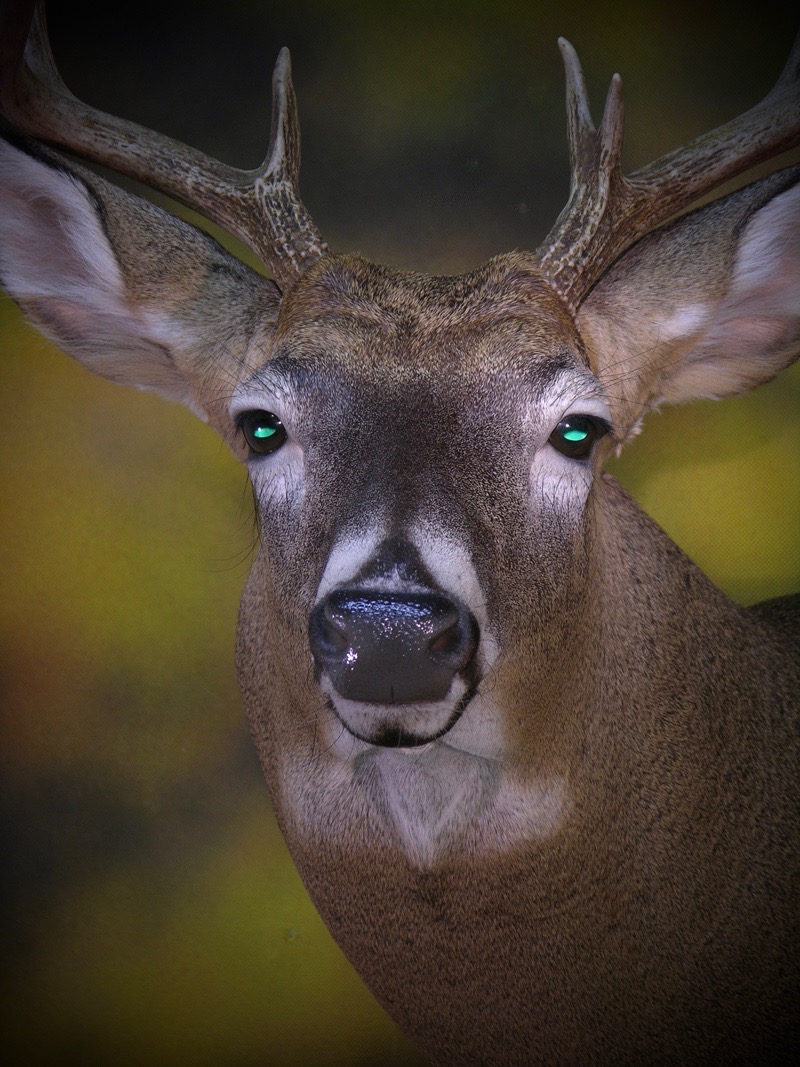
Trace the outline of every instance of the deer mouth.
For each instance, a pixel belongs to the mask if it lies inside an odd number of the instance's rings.
[[[453,728],[467,708],[477,689],[477,682],[466,686],[453,687],[462,690],[461,695],[448,700],[411,704],[373,704],[345,699],[335,692],[328,692],[328,707],[347,731],[359,740],[372,746],[387,748],[418,748],[442,738]]]

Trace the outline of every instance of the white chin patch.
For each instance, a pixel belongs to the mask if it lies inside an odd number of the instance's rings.
[[[399,737],[419,739],[416,743],[424,743],[441,735],[453,721],[459,704],[468,689],[462,678],[455,677],[446,696],[443,700],[406,704],[381,704],[350,700],[337,693],[327,676],[323,676],[321,687],[329,698],[340,721],[351,734],[368,743],[390,745],[392,737]]]

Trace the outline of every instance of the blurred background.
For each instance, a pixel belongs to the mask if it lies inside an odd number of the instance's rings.
[[[34,333],[4,296],[0,301],[0,626],[2,898],[2,1039],[9,1062],[29,1064],[365,1065],[421,1063],[352,972],[308,901],[278,833],[245,725],[232,667],[236,611],[256,535],[245,474],[210,432],[177,406],[94,379]],[[195,145],[235,166],[255,166],[267,147],[271,68],[280,45],[290,46],[304,138],[302,195],[331,246],[427,272],[465,272],[500,250],[536,247],[567,198],[568,180],[562,72],[555,37],[565,34],[579,50],[598,119],[609,77],[619,69],[626,91],[626,161],[630,170],[749,107],[768,90],[783,66],[796,28],[784,5],[616,0],[556,2],[331,0],[144,2],[102,16],[94,4],[55,4],[50,19],[54,50],[68,86],[82,99]],[[646,509],[731,597],[746,603],[799,588],[798,369],[744,398],[655,414],[613,470]]]

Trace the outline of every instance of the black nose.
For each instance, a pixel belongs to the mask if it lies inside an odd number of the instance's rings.
[[[477,649],[478,629],[476,621],[468,609],[435,592],[391,593],[349,590],[338,590],[322,600],[311,613],[309,628],[311,648],[317,663],[326,670],[337,692],[347,699],[382,704],[404,704],[440,700],[446,696],[455,674],[469,662]]]

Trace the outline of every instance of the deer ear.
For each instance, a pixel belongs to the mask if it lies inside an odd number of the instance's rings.
[[[0,140],[0,282],[38,328],[89,369],[115,381],[152,390],[187,405],[212,423],[224,399],[248,370],[254,343],[265,339],[275,319],[280,298],[276,287],[233,257],[207,235],[153,205],[54,155],[27,146],[24,151]]]
[[[800,167],[774,175],[684,217],[643,239],[618,261],[589,294],[578,313],[578,325],[586,343],[593,368],[604,383],[622,427],[631,428],[649,407],[703,397],[716,398],[741,393],[771,379],[800,355],[800,183]]]

